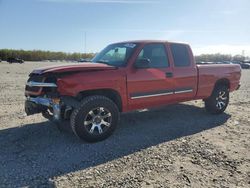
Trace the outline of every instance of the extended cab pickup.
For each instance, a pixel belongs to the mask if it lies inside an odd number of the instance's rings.
[[[37,113],[42,113],[47,118],[60,124],[65,122],[70,124],[74,133],[83,140],[90,142],[94,142],[102,140],[111,135],[117,126],[120,112],[124,112],[193,100],[203,99],[205,103],[205,107],[208,112],[215,114],[220,114],[225,110],[229,102],[229,93],[238,89],[240,85],[241,69],[239,65],[224,64],[212,65],[196,65],[190,46],[186,44],[177,43],[162,41],[131,41],[112,44],[108,46],[93,58],[91,62],[79,64],[68,64],[60,66],[53,66],[36,69],[31,73],[26,85],[25,93],[26,97],[25,108],[27,115],[31,115]]]

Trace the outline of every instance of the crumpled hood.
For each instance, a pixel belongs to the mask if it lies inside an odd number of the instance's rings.
[[[90,63],[81,63],[67,64],[50,66],[34,69],[32,72],[32,74],[37,74],[52,73],[56,73],[73,72],[89,71],[100,70],[109,70],[116,69],[116,67],[104,64],[98,63],[94,63],[88,62]]]

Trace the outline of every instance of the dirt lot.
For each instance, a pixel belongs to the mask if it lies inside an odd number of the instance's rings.
[[[243,70],[242,86],[239,91],[232,93],[230,105],[224,114],[218,116],[210,115],[205,112],[201,101],[196,101],[170,106],[155,110],[123,114],[121,118],[120,126],[112,137],[102,142],[94,144],[83,143],[69,132],[62,133],[52,124],[39,115],[26,117],[24,113],[24,87],[28,74],[33,68],[47,65],[52,63],[38,62],[29,62],[22,65],[16,64],[11,65],[1,62],[0,67],[0,157],[0,187],[87,187],[189,187],[250,187],[250,70]]]

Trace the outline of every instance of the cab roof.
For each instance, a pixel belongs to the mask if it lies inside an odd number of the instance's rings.
[[[175,43],[179,44],[188,45],[187,43],[180,42],[176,42],[164,40],[130,40],[128,41],[123,41],[114,43],[114,44],[121,43],[137,43],[141,44],[152,43]]]

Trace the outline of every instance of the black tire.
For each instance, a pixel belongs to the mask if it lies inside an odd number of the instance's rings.
[[[214,114],[220,114],[224,112],[228,105],[229,101],[229,90],[227,86],[223,85],[217,85],[212,93],[212,94],[209,98],[205,100],[205,108],[209,113]]]
[[[113,133],[117,126],[119,119],[119,111],[117,105],[113,101],[108,98],[104,96],[94,95],[96,96],[90,96],[83,99],[80,106],[73,111],[70,118],[71,124],[72,129],[76,136],[85,141],[90,142],[96,142],[101,141],[109,137]]]

